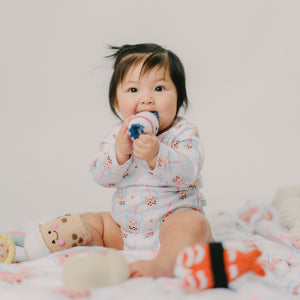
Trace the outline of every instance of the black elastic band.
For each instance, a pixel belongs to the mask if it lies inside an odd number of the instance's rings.
[[[212,269],[214,280],[214,287],[217,288],[221,287],[224,288],[228,288],[228,284],[227,277],[225,272],[225,268],[223,256],[223,248],[221,243],[217,242],[213,243],[209,244],[210,249],[211,261]]]

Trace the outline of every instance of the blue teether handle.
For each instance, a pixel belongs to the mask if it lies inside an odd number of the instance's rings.
[[[144,126],[140,124],[133,124],[129,129],[129,136],[130,138],[137,139],[140,135],[141,134],[145,134],[144,130],[143,132]]]

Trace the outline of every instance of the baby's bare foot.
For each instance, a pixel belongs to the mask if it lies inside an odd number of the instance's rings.
[[[130,278],[141,277],[151,277],[155,278],[164,277],[173,277],[173,265],[169,265],[165,263],[160,263],[155,259],[153,260],[142,260],[134,262],[129,265],[130,277]]]

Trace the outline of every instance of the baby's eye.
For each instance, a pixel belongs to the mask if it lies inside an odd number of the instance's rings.
[[[132,93],[136,93],[137,91],[137,89],[135,88],[129,88],[129,92]]]
[[[164,87],[163,86],[159,86],[155,88],[155,91],[160,92],[164,91]]]

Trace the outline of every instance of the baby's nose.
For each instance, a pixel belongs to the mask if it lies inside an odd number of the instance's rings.
[[[143,97],[141,100],[141,104],[153,104],[154,102],[153,98],[151,97]]]

